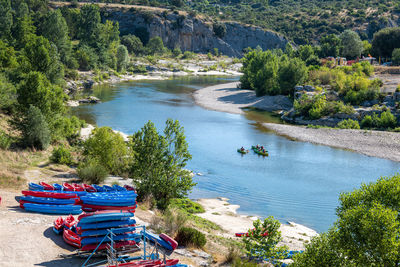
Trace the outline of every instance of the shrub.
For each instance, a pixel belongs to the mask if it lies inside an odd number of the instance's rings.
[[[338,128],[343,129],[360,129],[360,125],[359,125],[358,121],[357,121],[350,119],[346,119],[348,120],[343,120],[338,123],[337,126]]]
[[[392,53],[392,64],[396,66],[400,65],[400,48],[395,48]]]
[[[101,127],[94,130],[91,137],[84,143],[84,156],[91,159],[95,159],[110,173],[118,175],[124,173],[128,166],[129,162],[131,158],[126,144],[122,136],[118,133],[114,133],[112,129],[108,127]]]
[[[106,178],[108,175],[107,169],[102,165],[94,159],[90,159],[85,162],[79,165],[78,169],[77,170],[78,176],[85,182],[92,184],[98,184],[103,183]]]
[[[373,121],[371,116],[370,115],[366,115],[361,122],[361,127],[364,128],[369,128],[373,126]]]
[[[380,125],[378,125],[382,128],[395,128],[395,127],[397,123],[396,117],[388,110],[384,112],[383,112],[380,117]]]
[[[51,161],[55,163],[69,165],[72,163],[72,156],[70,151],[62,145],[54,149],[50,158]]]
[[[185,59],[193,59],[195,57],[195,53],[194,53],[190,51],[185,51],[182,58]]]
[[[170,200],[170,205],[171,207],[175,207],[184,211],[192,214],[197,213],[204,213],[205,211],[203,207],[198,203],[191,200],[187,198],[175,198]]]
[[[24,120],[22,131],[23,137],[23,141],[27,147],[33,147],[42,150],[46,149],[50,143],[51,139],[50,131],[47,123],[39,108],[35,107],[36,106],[31,105],[26,114]]]
[[[10,136],[4,132],[5,131],[0,130],[0,148],[5,150],[9,148],[12,142],[12,140]]]
[[[176,58],[182,54],[182,52],[179,46],[178,46],[174,48],[172,52],[173,56]]]
[[[205,235],[199,231],[193,228],[189,227],[181,227],[178,232],[176,239],[179,244],[185,246],[192,245],[190,246],[195,246],[200,248],[204,246],[207,243]]]
[[[79,74],[77,70],[73,69],[66,69],[65,72],[65,76],[67,79],[76,80],[79,78]]]

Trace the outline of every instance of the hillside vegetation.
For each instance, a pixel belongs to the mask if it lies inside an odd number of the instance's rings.
[[[201,0],[195,1],[173,0],[106,0],[101,2],[128,4],[139,4],[155,6],[176,8],[189,11],[193,15],[196,13],[203,13],[208,15],[215,19],[226,21],[232,20],[259,26],[276,31],[283,34],[296,43],[301,44],[313,43],[319,40],[322,36],[333,33],[337,34],[342,32],[346,29],[352,29],[360,33],[362,39],[371,39],[374,33],[383,28],[390,26],[396,26],[399,24],[400,6],[400,1],[396,0],[362,0],[358,1],[322,0],[247,0],[243,1],[235,0]]]

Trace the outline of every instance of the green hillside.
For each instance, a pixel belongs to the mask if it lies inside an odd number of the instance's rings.
[[[232,20],[259,26],[279,32],[298,44],[303,44],[312,43],[318,41],[322,36],[333,33],[337,34],[346,29],[352,29],[358,32],[363,39],[371,39],[374,33],[380,29],[390,26],[395,26],[400,24],[399,18],[400,14],[400,0],[352,0],[348,1],[334,0],[248,0],[241,1],[237,0],[198,0],[194,1],[174,0],[104,0],[100,2],[107,2],[129,4],[138,4],[167,7],[172,6],[189,11],[193,10],[200,13],[206,14],[215,19],[224,20]]]

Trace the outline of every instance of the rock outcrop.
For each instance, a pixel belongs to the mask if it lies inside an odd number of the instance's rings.
[[[107,20],[118,21],[121,34],[132,34],[141,35],[145,34],[149,38],[160,36],[167,47],[171,49],[178,47],[183,51],[191,51],[201,53],[206,53],[212,51],[216,47],[223,55],[239,57],[243,55],[243,50],[249,47],[254,48],[258,46],[265,50],[279,48],[284,49],[288,42],[286,38],[274,32],[251,26],[247,26],[234,22],[225,22],[226,32],[220,39],[214,32],[212,22],[206,21],[201,19],[174,13],[153,13],[132,9],[123,9],[108,7],[102,8],[102,19]]]

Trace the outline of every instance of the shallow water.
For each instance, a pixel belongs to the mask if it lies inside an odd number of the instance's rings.
[[[239,213],[263,216],[272,215],[282,221],[294,221],[320,231],[326,231],[335,220],[335,210],[340,192],[352,190],[359,187],[362,182],[374,181],[380,176],[392,175],[400,169],[400,163],[366,156],[348,151],[302,142],[295,142],[267,131],[259,125],[260,121],[277,121],[278,119],[267,114],[251,112],[245,116],[207,110],[196,105],[191,95],[193,91],[203,87],[219,83],[230,82],[232,79],[222,78],[203,77],[199,78],[185,78],[162,81],[140,81],[100,87],[95,90],[95,95],[102,99],[103,103],[74,108],[73,112],[90,123],[95,123],[100,126],[109,126],[116,130],[131,134],[139,129],[149,120],[153,121],[161,131],[167,118],[178,119],[185,130],[190,151],[193,157],[187,167],[200,175],[194,178],[198,184],[190,195],[191,198],[228,197],[231,203],[240,205]],[[253,154],[241,155],[235,150],[242,146],[249,148],[255,144],[261,144],[268,148],[270,156],[266,158]]]

